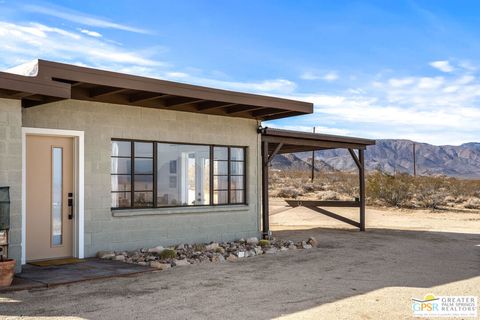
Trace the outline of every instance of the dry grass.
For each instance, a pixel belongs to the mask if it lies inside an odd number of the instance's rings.
[[[448,177],[430,177],[426,176],[416,177],[406,174],[398,174],[394,175],[380,172],[367,173],[366,184],[367,204],[393,207],[438,209],[447,207],[452,208],[480,209],[480,180],[465,180]],[[358,197],[358,175],[350,173],[330,172],[317,174],[313,183],[310,179],[310,173],[305,171],[284,170],[272,172],[270,182],[271,196],[286,198],[320,200],[351,200]]]

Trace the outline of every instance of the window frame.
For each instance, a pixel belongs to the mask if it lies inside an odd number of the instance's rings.
[[[247,188],[247,155],[248,147],[235,145],[208,144],[184,142],[178,142],[136,139],[111,138],[111,143],[115,141],[126,142],[130,142],[130,159],[131,163],[130,182],[130,191],[122,191],[130,193],[130,207],[111,207],[111,210],[135,210],[171,208],[209,207],[224,206],[231,206],[248,205]],[[157,201],[157,188],[158,174],[157,169],[158,161],[157,144],[192,145],[209,147],[210,164],[209,165],[209,204],[182,205],[162,206],[158,206]],[[135,187],[134,189],[135,179],[135,142],[146,143],[153,143],[153,206],[147,207],[138,207],[134,205]],[[214,189],[214,147],[222,147],[227,148],[228,154],[227,165],[228,188],[227,203],[219,203],[215,204],[213,199]],[[243,162],[243,175],[233,175],[243,177],[243,189],[231,189],[231,163]],[[231,161],[231,148],[238,148],[243,150],[243,160],[237,160]],[[231,194],[232,190],[237,191],[243,191],[243,202],[231,202]],[[113,156],[111,154],[109,159],[116,158],[129,158],[127,157]],[[111,187],[110,194],[123,192],[121,191],[113,191]],[[117,175],[127,175],[112,173],[110,168],[110,176]]]

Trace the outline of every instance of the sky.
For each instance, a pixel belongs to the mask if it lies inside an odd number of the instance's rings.
[[[480,1],[384,1],[276,1],[272,0],[192,1],[22,1],[0,0],[0,71],[37,58],[226,89],[270,95],[313,102],[315,113],[308,115],[267,122],[263,126],[308,131],[315,127],[317,132],[379,139],[392,138],[410,139],[440,145],[480,141],[480,19]]]

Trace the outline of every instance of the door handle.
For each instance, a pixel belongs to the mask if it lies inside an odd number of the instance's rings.
[[[68,193],[68,202],[69,212],[68,219],[71,220],[73,219],[74,213],[74,202],[73,193]]]

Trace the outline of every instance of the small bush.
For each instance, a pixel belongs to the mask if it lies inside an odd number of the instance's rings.
[[[159,258],[163,260],[164,259],[175,259],[176,257],[176,251],[172,249],[165,249],[159,254]]]
[[[478,198],[469,198],[465,204],[464,203],[464,208],[471,209],[480,209],[480,199]]]
[[[298,189],[294,187],[283,187],[285,188],[281,188],[277,194],[278,197],[285,198],[295,199],[296,198],[302,194],[299,189]]]
[[[268,246],[270,245],[270,241],[268,240],[263,239],[259,241],[258,244],[259,246],[264,247]]]

